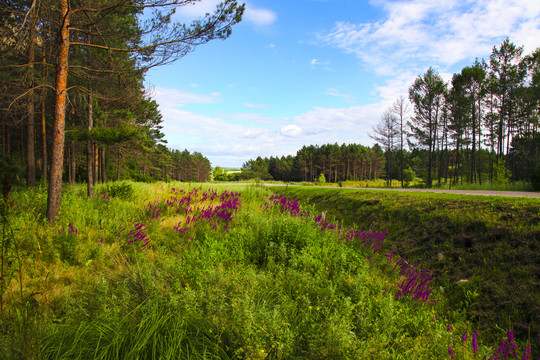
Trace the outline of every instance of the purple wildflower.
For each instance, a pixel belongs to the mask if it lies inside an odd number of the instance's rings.
[[[478,347],[477,340],[478,332],[477,332],[472,335],[472,345],[473,351],[475,358],[478,354]]]
[[[529,360],[530,358],[530,353],[531,349],[530,344],[527,344],[527,346],[524,351],[523,355],[522,360]]]

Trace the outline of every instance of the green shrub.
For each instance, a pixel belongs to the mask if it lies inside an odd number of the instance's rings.
[[[113,197],[122,198],[120,199],[128,200],[132,198],[134,191],[133,186],[129,183],[114,183],[112,184],[107,186],[105,190],[108,196]]]
[[[537,166],[533,172],[531,174],[530,178],[530,182],[532,189],[536,191],[540,191],[540,166]]]
[[[409,167],[408,169],[404,169],[403,172],[403,179],[405,187],[408,187],[410,183],[414,181],[415,179],[415,172]]]
[[[77,264],[76,248],[79,242],[78,237],[78,230],[74,228],[70,222],[67,229],[64,227],[58,231],[58,235],[54,239],[54,240],[58,248],[61,260],[71,265]]]

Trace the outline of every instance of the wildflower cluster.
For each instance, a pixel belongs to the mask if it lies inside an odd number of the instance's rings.
[[[109,202],[110,200],[110,198],[106,191],[105,190],[101,192],[100,198],[105,202]]]
[[[379,253],[384,244],[384,240],[387,235],[387,231],[375,230],[370,231],[368,230],[349,228],[343,228],[341,223],[335,224],[326,220],[325,213],[312,218],[317,227],[320,227],[320,231],[335,231],[340,239],[342,239],[347,243],[358,244],[364,252],[368,252],[371,254],[366,256],[368,261],[373,265],[373,257]],[[432,277],[426,270],[420,271],[417,267],[420,263],[412,266],[402,258],[397,260],[395,265],[394,270],[399,266],[401,267],[401,275],[405,276],[400,285],[396,295],[397,298],[410,296],[415,300],[421,300],[425,303],[430,302],[429,297],[433,289],[430,285],[430,281]],[[271,196],[265,204],[264,209],[266,210],[277,207],[282,212],[288,212],[294,216],[301,216],[310,218],[310,213],[301,210],[297,200],[292,200],[280,194]],[[392,249],[391,253],[383,255],[387,258],[388,264],[391,264],[394,258],[394,250]]]
[[[401,274],[406,277],[399,285],[399,290],[396,294],[396,298],[411,296],[415,300],[422,300],[425,304],[429,301],[440,301],[438,300],[430,300],[429,297],[433,290],[430,283],[433,276],[426,270],[421,271],[416,267],[421,264],[421,262],[412,266],[402,258],[394,266],[394,270],[399,266],[401,266]]]
[[[61,230],[58,230],[58,234],[55,238],[55,242],[58,248],[60,257],[62,260],[70,264],[76,264],[76,249],[78,242],[77,236],[79,231],[74,227],[72,223],[70,222],[67,229],[63,226]]]
[[[140,253],[147,250],[148,246],[151,241],[146,232],[147,228],[145,224],[141,222],[135,222],[133,227],[125,236],[126,243],[120,247],[124,250],[126,250],[134,248],[136,253]],[[118,238],[123,237],[123,231],[127,229],[124,227],[120,227],[116,234]],[[149,255],[146,252],[145,255]]]
[[[240,193],[226,191],[220,194],[211,189],[203,192],[199,194],[197,189],[193,189],[192,193],[187,193],[183,198],[174,198],[179,201],[168,200],[173,204],[175,203],[179,205],[178,213],[183,211],[187,217],[183,225],[181,220],[174,228],[181,238],[190,230],[194,228],[197,222],[208,224],[212,230],[216,230],[223,225],[223,231],[227,232],[229,224],[241,204],[239,199]],[[208,205],[204,206],[204,203],[209,201],[211,202],[219,199],[220,205]],[[192,203],[196,206],[191,206]]]
[[[517,351],[517,345],[514,340],[514,335],[512,330],[508,330],[506,340],[501,340],[498,348],[495,348],[490,356],[484,355],[483,360],[494,360],[513,359],[530,360],[531,347],[529,343],[525,348],[522,357],[520,358]],[[477,338],[478,338],[478,331],[472,335],[471,345],[474,356],[476,358],[479,354]],[[461,335],[461,341],[463,345],[465,345],[469,336],[466,332]],[[454,359],[452,348],[452,346],[448,346],[448,349],[451,359]],[[447,328],[451,333],[452,329],[450,323]],[[455,340],[453,340],[453,346],[456,346]],[[494,346],[491,347],[493,350]]]
[[[124,231],[126,227],[120,227],[116,234],[118,238],[123,237],[126,242],[120,247],[124,250],[135,249],[135,253],[145,253],[149,246],[151,241],[147,233],[146,221],[152,221],[160,219],[163,215],[173,213],[187,216],[184,222],[180,221],[177,225],[173,227],[180,237],[190,241],[191,238],[186,236],[195,226],[197,222],[209,224],[211,228],[215,230],[223,226],[223,231],[228,231],[229,224],[241,204],[239,199],[240,193],[226,191],[222,193],[219,193],[213,189],[205,190],[201,188],[193,188],[188,191],[172,188],[166,199],[157,199],[147,204],[141,213],[143,220],[138,222],[134,222],[133,228],[126,234]],[[220,205],[212,205],[212,202],[220,201]],[[182,247],[186,244],[180,244]]]
[[[507,332],[507,336],[506,340],[501,340],[497,349],[495,349],[493,355],[487,360],[518,359],[517,350],[517,346],[514,341],[513,331],[509,330]],[[524,353],[523,358],[528,358],[529,355]],[[527,350],[525,348],[525,353]]]
[[[145,207],[143,211],[143,215],[148,218],[153,220],[158,218],[163,210],[164,206],[169,204],[164,204],[160,201],[156,199],[153,203],[149,202]]]
[[[289,212],[291,216],[304,216],[309,215],[309,212],[300,211],[299,203],[296,199],[290,200],[280,193],[279,195],[271,195],[265,203],[265,205],[261,207],[265,210],[279,206],[280,212]]]

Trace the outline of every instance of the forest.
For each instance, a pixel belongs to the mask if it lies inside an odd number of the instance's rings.
[[[189,24],[176,23],[172,17],[178,7],[195,4],[196,0],[101,1],[97,0],[7,0],[0,5],[0,114],[2,148],[0,162],[5,184],[34,186],[40,182],[48,185],[47,219],[54,220],[60,208],[62,182],[87,181],[87,195],[92,198],[94,184],[112,179],[203,181],[209,180],[211,167],[209,160],[201,154],[167,148],[162,129],[162,116],[155,101],[144,86],[145,74],[149,69],[176,61],[201,45],[215,39],[225,39],[230,35],[232,26],[241,20],[244,6],[232,0],[225,0],[217,6],[215,12]]]
[[[419,75],[409,87],[408,101],[400,96],[381,116],[379,121],[369,134],[377,143],[372,148],[355,144],[332,144],[303,146],[295,156],[259,158],[244,163],[241,177],[247,178],[254,177],[286,181],[315,181],[322,173],[327,182],[371,179],[384,176],[389,186],[394,178],[404,186],[415,177],[421,178],[423,186],[463,184],[504,183],[511,181],[521,181],[530,184],[532,188],[540,189],[540,145],[539,124],[540,86],[540,48],[530,54],[524,54],[523,48],[506,39],[499,47],[494,47],[488,61],[477,61],[454,75],[448,84],[434,68],[429,68],[423,75]]]

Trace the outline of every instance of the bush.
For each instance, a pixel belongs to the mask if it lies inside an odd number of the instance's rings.
[[[320,184],[324,184],[326,183],[326,179],[323,173],[322,172],[317,180],[317,183]]]
[[[138,182],[153,183],[157,182],[158,180],[148,175],[138,174],[132,174],[131,177],[134,181]]]
[[[530,182],[532,189],[536,191],[540,191],[540,166],[537,166],[533,171],[531,174],[530,178]]]
[[[111,197],[115,197],[120,198],[126,200],[128,200],[132,198],[134,192],[133,187],[131,184],[127,183],[114,183],[111,185],[107,185],[106,189],[105,190],[107,195]]]
[[[73,227],[72,223],[69,223],[68,228],[63,227],[62,230],[59,230],[57,235],[54,240],[57,246],[60,255],[60,259],[68,264],[73,265],[77,264],[76,248],[79,242],[78,235],[78,230]]]
[[[403,172],[403,179],[405,187],[408,187],[410,183],[414,181],[415,179],[415,172],[409,167],[408,169],[404,169]]]

